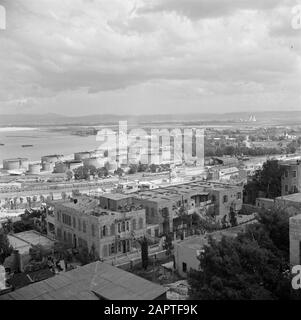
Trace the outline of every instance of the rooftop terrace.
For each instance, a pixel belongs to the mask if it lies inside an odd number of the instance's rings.
[[[301,193],[296,193],[292,194],[278,197],[275,199],[280,200],[291,201],[296,202],[300,202],[301,204]]]
[[[145,191],[134,193],[135,196],[141,199],[151,200],[156,201],[176,201],[180,197],[184,195],[189,195],[193,194],[198,195],[208,195],[210,190],[215,190],[232,189],[237,187],[231,185],[219,183],[210,183],[202,181],[195,181],[192,182],[161,188]]]

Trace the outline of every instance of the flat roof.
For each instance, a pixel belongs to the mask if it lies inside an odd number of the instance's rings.
[[[200,181],[193,181],[195,182],[184,183],[176,185],[144,191],[140,191],[132,194],[138,198],[143,199],[154,201],[175,201],[179,199],[179,197],[186,195],[184,194],[190,195],[194,193],[197,195],[208,195],[210,190],[218,190],[238,188],[238,186],[219,183],[215,183]]]
[[[20,254],[28,253],[29,249],[33,246],[37,245],[41,245],[44,247],[48,248],[52,246],[54,242],[54,241],[44,235],[41,234],[33,230],[29,230],[31,231],[20,232],[22,233],[10,234],[8,235],[8,239],[13,248],[19,251]]]
[[[275,198],[278,200],[283,200],[297,202],[301,202],[301,193],[296,193],[288,195],[287,195]]]
[[[55,207],[57,203],[66,208],[70,208],[79,213],[87,215],[91,215],[97,217],[113,215],[118,215],[118,214],[134,212],[138,210],[144,209],[138,205],[126,206],[122,208],[115,211],[110,210],[102,208],[99,203],[98,199],[90,197],[86,195],[81,195],[83,196],[76,197],[72,200],[62,200],[52,201],[52,205]],[[75,204],[74,200],[78,200]],[[126,196],[125,196],[125,198],[131,198]]]
[[[255,221],[252,221],[230,228],[216,231],[202,236],[193,236],[193,237],[186,240],[182,241],[176,244],[182,247],[185,247],[193,249],[198,250],[202,249],[208,242],[209,238],[211,237],[217,241],[221,240],[223,236],[230,237],[236,237],[240,232],[244,231],[246,226],[254,222]]]
[[[131,273],[118,268],[104,262],[98,261],[75,269],[68,272],[63,272],[56,276],[36,283],[4,295],[0,296],[0,300],[98,300],[102,299],[111,300],[154,300],[165,294],[168,289],[137,276]]]
[[[132,196],[131,195],[127,195],[119,193],[105,193],[101,195],[100,198],[106,198],[112,200],[119,200],[132,198]]]

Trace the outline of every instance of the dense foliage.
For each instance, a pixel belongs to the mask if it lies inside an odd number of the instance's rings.
[[[197,299],[219,299],[223,300],[252,299],[260,300],[265,299],[290,299],[289,257],[289,229],[288,214],[284,211],[275,209],[274,211],[261,212],[258,217],[258,222],[247,226],[245,232],[240,233],[236,238],[230,237],[223,237],[221,241],[217,241],[211,238],[200,257],[200,271],[192,271],[189,276],[189,282],[191,286],[191,297]]]
[[[244,193],[246,196],[246,202],[254,204],[256,199],[259,195],[260,191],[264,197],[269,198],[275,198],[281,195],[281,179],[283,171],[280,165],[278,160],[271,159],[273,160],[268,160],[263,164],[263,168],[260,170],[258,170],[252,180],[248,182],[244,189]]]

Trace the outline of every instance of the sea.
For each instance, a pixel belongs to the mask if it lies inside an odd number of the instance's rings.
[[[57,131],[53,129],[28,127],[2,127],[0,130],[0,168],[4,159],[23,157],[28,158],[30,162],[40,161],[41,157],[47,155],[59,154],[60,155],[70,156],[76,152],[96,150],[99,146],[99,141],[96,141],[96,136],[77,136],[67,132]],[[22,147],[22,145],[31,145],[27,147]]]

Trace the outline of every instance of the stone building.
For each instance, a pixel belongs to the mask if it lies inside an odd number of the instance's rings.
[[[283,173],[281,183],[281,195],[286,195],[294,193],[297,193],[301,191],[301,160],[296,160],[298,161],[293,161],[283,162],[281,165],[282,170],[283,168]]]
[[[61,241],[68,243],[74,248],[87,247],[90,252],[92,249],[97,257],[102,258],[131,252],[136,243],[135,239],[143,236],[146,232],[145,210],[136,205],[127,205],[123,203],[112,201],[112,205],[106,206],[103,204],[104,198],[100,200],[86,196],[80,196],[75,199],[54,201],[52,204],[54,208],[55,228],[56,238]]]
[[[181,216],[184,210],[190,216],[194,213],[201,215],[210,214],[221,220],[225,215],[229,215],[230,211],[239,212],[242,206],[242,187],[218,183],[209,183],[202,181],[191,182],[147,191],[140,192],[133,194],[136,203],[141,204],[145,208],[147,224],[157,224],[161,227],[159,231],[160,235],[171,232],[175,232],[183,227]]]

